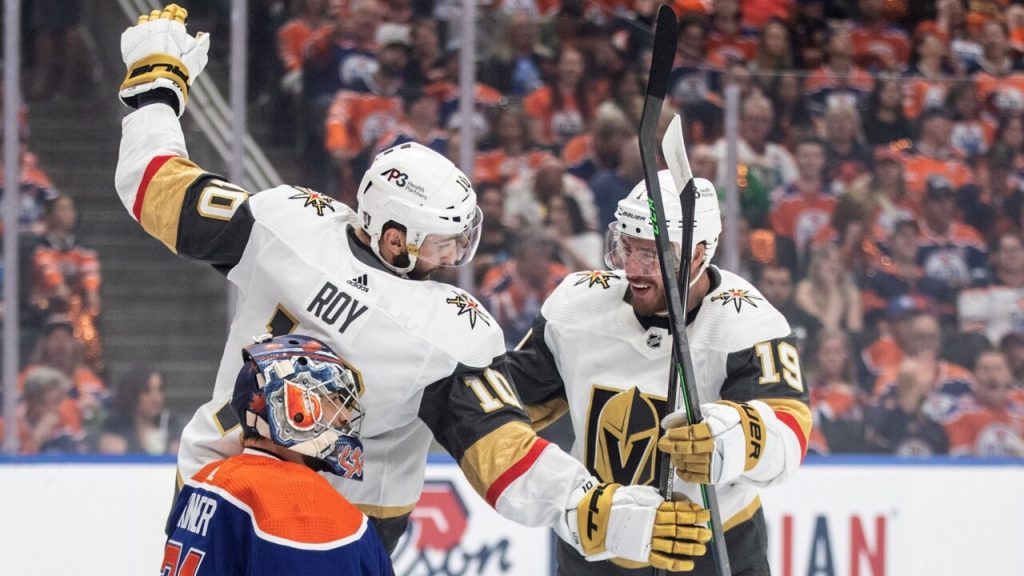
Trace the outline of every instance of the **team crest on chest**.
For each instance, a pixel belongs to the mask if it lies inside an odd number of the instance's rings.
[[[586,466],[603,482],[617,482],[623,484],[653,485],[657,478],[657,444],[661,414],[665,408],[665,400],[639,391],[635,386],[624,390],[596,385],[591,388],[590,404],[587,415],[584,455]]]
[[[457,315],[461,316],[468,315],[471,328],[475,328],[476,323],[480,321],[489,326],[491,324],[491,320],[479,302],[471,296],[463,292],[453,291],[454,295],[446,299],[446,303],[456,306],[458,309]]]
[[[754,300],[764,300],[760,297],[751,295],[749,291],[744,289],[735,288],[724,290],[715,295],[711,298],[711,302],[722,301],[722,305],[725,306],[731,302],[734,304],[736,312],[739,313],[744,303],[749,304],[754,307],[758,307]]]
[[[308,207],[312,206],[315,209],[318,216],[323,216],[326,208],[332,212],[336,211],[333,205],[334,200],[330,197],[305,188],[296,187],[299,193],[289,197],[289,199],[299,199],[305,201],[303,207]]]
[[[618,279],[621,277],[614,273],[606,271],[588,271],[575,273],[577,280],[574,285],[580,285],[589,282],[588,288],[599,285],[604,289],[609,289],[609,279]]]

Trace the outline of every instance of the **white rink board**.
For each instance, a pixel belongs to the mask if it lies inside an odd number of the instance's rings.
[[[805,465],[786,485],[765,491],[763,498],[770,530],[771,558],[775,576],[956,576],[967,574],[1013,576],[1024,575],[1024,462],[1013,465],[959,465],[950,460],[911,465],[874,459],[865,464],[843,460]],[[155,574],[162,555],[163,525],[175,474],[173,463],[113,463],[87,459],[73,463],[26,463],[0,458],[0,573],[21,576]],[[499,517],[474,495],[454,464],[434,463],[428,468],[428,495],[417,513],[416,529],[395,553],[396,572],[401,576],[478,575],[543,576],[550,573],[551,549],[547,530],[522,528]]]
[[[762,498],[769,527],[770,557],[774,576],[1019,576],[1024,575],[1024,461],[1006,466],[947,464],[955,460],[942,459],[932,463],[880,465],[883,459],[871,458],[872,465],[817,464],[805,466],[785,484],[764,490]]]

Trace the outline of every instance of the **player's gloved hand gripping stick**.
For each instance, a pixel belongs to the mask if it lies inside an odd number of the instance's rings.
[[[673,359],[667,404],[675,410],[679,408],[678,390],[682,390],[686,419],[690,424],[699,424],[702,420],[685,329],[686,305],[689,288],[696,187],[685,154],[678,117],[673,120],[665,139],[669,144],[665,156],[677,188],[682,186],[683,233],[679,277],[675,272],[676,259],[667,233],[658,226],[665,221],[665,210],[658,178],[655,149],[656,129],[674,60],[678,34],[678,22],[672,9],[663,5],[658,11],[651,67],[639,133],[642,163],[654,227],[660,270],[663,279],[673,337]],[[720,576],[731,576],[715,486],[701,484],[704,506],[709,512],[716,568]],[[663,454],[659,485],[665,498],[672,498],[674,470],[667,454]]]

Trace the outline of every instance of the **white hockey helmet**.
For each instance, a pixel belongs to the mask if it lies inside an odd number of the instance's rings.
[[[418,143],[411,142],[394,146],[378,154],[364,175],[358,191],[358,214],[363,228],[371,238],[371,248],[383,264],[398,273],[405,274],[413,269],[419,257],[429,252],[446,252],[432,264],[444,266],[461,266],[472,260],[479,242],[482,215],[476,201],[476,195],[467,176],[444,156]],[[404,265],[390,264],[381,256],[379,244],[384,228],[391,221],[405,228],[409,261]]]
[[[647,240],[655,240],[645,181],[641,180],[626,197],[619,201],[613,222],[609,224],[606,240],[606,251],[605,262],[609,267],[619,269],[624,267],[621,238],[625,236]],[[696,190],[693,241],[691,250],[695,251],[698,244],[705,244],[705,258],[700,270],[694,279],[708,266],[715,253],[722,227],[717,193],[710,181],[702,178],[694,178]],[[659,185],[664,193],[662,199],[666,214],[666,228],[678,260],[681,253],[682,235],[682,210],[678,195],[681,188],[677,186],[668,170],[662,170],[658,172]]]

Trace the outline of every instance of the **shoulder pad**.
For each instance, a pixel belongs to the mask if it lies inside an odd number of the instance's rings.
[[[719,286],[705,296],[694,326],[692,342],[700,341],[705,347],[721,349],[730,351],[743,349],[762,341],[788,336],[791,330],[785,317],[752,285],[740,276],[720,269],[722,281]]]
[[[307,219],[329,219],[340,218],[348,220],[354,218],[354,212],[346,205],[324,194],[305,188],[286,185],[282,185],[255,194],[250,197],[250,207],[256,220],[265,222],[270,220],[302,218]]]
[[[561,319],[569,319],[577,322],[595,312],[606,311],[622,303],[624,292],[628,284],[623,271],[604,271],[597,270],[569,273],[546,300],[542,307],[542,314],[550,321],[557,321]]]
[[[501,328],[494,318],[474,296],[458,288],[439,282],[431,282],[432,288],[429,292],[429,302],[425,303],[430,311],[423,326],[423,337],[432,344],[443,350],[459,363],[473,367],[485,367],[490,365],[494,359],[505,352],[504,336]]]

